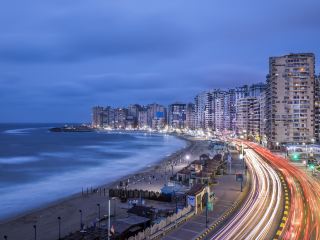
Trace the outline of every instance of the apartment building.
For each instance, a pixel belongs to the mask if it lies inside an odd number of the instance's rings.
[[[314,102],[315,80],[315,56],[311,53],[299,53],[297,54],[292,54],[276,57],[270,57],[269,62],[269,74],[267,78],[266,107],[266,130],[268,146],[272,148],[281,143],[304,143],[311,142],[314,136],[315,129],[314,120]]]
[[[320,75],[319,75],[315,77],[315,92],[314,96],[315,100],[314,104],[315,118],[315,140],[318,144],[320,141]]]
[[[187,109],[187,105],[182,103],[175,103],[168,106],[168,126],[175,129],[182,129],[187,127],[186,116]]]

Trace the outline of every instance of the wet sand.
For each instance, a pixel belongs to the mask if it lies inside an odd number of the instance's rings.
[[[79,210],[81,209],[83,214],[83,222],[85,226],[91,226],[98,216],[98,209],[97,204],[100,204],[100,211],[102,216],[107,214],[108,188],[114,188],[118,186],[120,181],[127,181],[129,189],[142,189],[147,190],[160,191],[166,181],[172,175],[172,165],[174,173],[184,167],[191,161],[199,157],[200,154],[207,151],[207,144],[200,141],[192,141],[184,139],[188,141],[188,146],[163,159],[159,162],[152,166],[148,166],[144,169],[138,172],[115,181],[101,186],[97,189],[102,190],[92,193],[90,188],[87,196],[87,189],[84,190],[84,196],[81,192],[77,194],[53,203],[40,209],[36,209],[28,213],[23,214],[17,217],[0,222],[0,238],[7,234],[9,240],[34,240],[34,230],[33,225],[36,225],[37,231],[37,239],[44,240],[49,240],[58,239],[58,217],[61,217],[61,236],[65,236],[80,229],[80,214]],[[113,200],[111,213],[113,213],[115,205],[117,216],[126,215],[126,211],[123,205]],[[187,161],[185,157],[187,154],[191,156]],[[142,159],[137,159],[137,161],[142,161]],[[104,188],[106,194],[104,195]]]

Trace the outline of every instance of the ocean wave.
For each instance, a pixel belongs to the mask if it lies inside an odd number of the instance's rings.
[[[4,131],[4,133],[8,134],[21,135],[27,134],[31,132],[31,130],[37,129],[35,128],[22,128],[20,129],[12,129]]]
[[[24,163],[37,161],[38,159],[38,158],[31,156],[20,156],[18,157],[1,158],[0,159],[0,164],[19,164]]]
[[[34,177],[33,182],[18,182],[13,184],[3,185],[0,189],[0,219],[10,216],[32,209],[61,198],[81,191],[82,188],[88,188],[111,182],[121,177],[126,176],[156,163],[162,158],[167,156],[181,148],[186,146],[186,142],[180,139],[170,136],[163,139],[152,136],[144,137],[147,139],[134,139],[123,136],[112,137],[111,146],[100,140],[90,139],[81,143],[81,145],[76,145],[66,142],[66,148],[51,148],[51,145],[46,145],[37,152],[35,156],[20,156],[5,158],[0,158],[0,164],[13,164],[12,169],[18,170],[26,169],[26,173]],[[19,164],[30,162],[39,161],[40,159],[42,164],[29,164],[33,166],[22,166],[25,168],[20,168]],[[59,171],[50,168],[54,164],[60,166]],[[133,148],[127,146],[131,144],[137,147]],[[148,147],[143,146],[148,142]],[[124,146],[119,149],[119,145]],[[149,145],[154,142],[152,146]]]

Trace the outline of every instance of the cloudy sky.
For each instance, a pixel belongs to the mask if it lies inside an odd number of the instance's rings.
[[[213,0],[138,0],[134,1],[124,0],[8,0],[0,2],[0,122],[81,122],[90,120],[91,105],[125,106],[130,103],[145,103],[156,102],[167,104],[177,101],[192,101],[197,93],[207,89],[232,87],[244,84],[264,81],[268,70],[268,57],[293,52],[314,52],[320,59],[320,0],[271,0],[265,1],[249,0],[234,1],[228,0],[219,1]],[[320,73],[320,64],[317,58],[316,73]]]

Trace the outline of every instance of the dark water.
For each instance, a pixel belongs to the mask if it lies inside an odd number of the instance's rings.
[[[94,186],[107,182],[152,164],[167,155],[185,146],[185,142],[172,136],[140,133],[113,133],[109,132],[69,133],[52,133],[47,130],[55,124],[0,124],[0,219],[34,208],[74,193],[80,192],[82,188]]]

